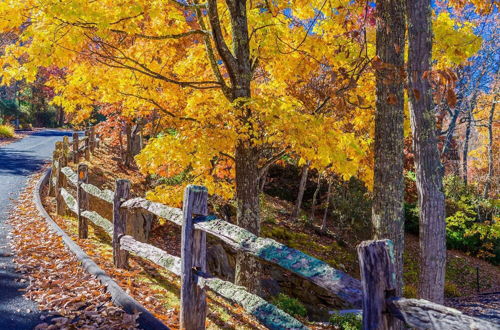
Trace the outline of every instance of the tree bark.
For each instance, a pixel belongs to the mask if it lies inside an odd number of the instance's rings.
[[[140,119],[134,125],[126,124],[126,132],[127,144],[125,160],[125,166],[130,167],[134,162],[134,157],[139,154],[142,149],[143,145],[142,138],[142,122]]]
[[[261,176],[259,183],[259,192],[262,193],[264,192],[264,188],[267,180],[269,168],[268,166],[267,168],[265,168]]]
[[[330,204],[331,193],[331,189],[333,184],[333,180],[331,179],[330,178],[328,185],[327,195],[326,204],[322,221],[321,232],[326,232],[327,230],[327,217]]]
[[[260,216],[259,193],[259,185],[258,150],[239,144],[236,150],[236,188],[237,210],[237,225],[243,228],[258,236],[260,235]],[[256,259],[242,252],[238,252],[236,262],[235,281],[237,285],[245,286],[249,292],[260,294],[260,282],[261,266]]]
[[[403,174],[404,158],[404,78],[402,73],[404,69],[405,26],[405,5],[404,0],[382,0],[377,2],[377,17],[376,50],[381,62],[378,66],[376,72],[376,93],[375,136],[374,197],[372,207],[372,221],[374,228],[374,239],[391,239],[394,243],[397,292],[398,296],[402,291],[402,271],[404,239],[404,178]]]
[[[468,109],[470,110],[467,112],[466,123],[466,129],[464,143],[462,159],[462,179],[465,185],[469,184],[468,183],[468,160],[469,144],[471,132],[472,120],[472,109]]]
[[[64,124],[64,109],[60,106],[55,106],[56,114],[55,118],[56,120],[56,126],[58,127],[62,127]]]
[[[316,189],[313,195],[312,203],[311,208],[310,218],[311,218],[310,222],[312,223],[314,221],[316,204],[317,202],[317,197],[319,193],[321,186],[322,173],[318,173],[318,179]]]
[[[304,166],[303,164],[302,170],[298,193],[295,205],[294,204],[294,209],[292,213],[291,220],[297,220],[298,217],[300,212],[304,194],[307,181],[308,174],[310,163],[311,162],[307,162]]]
[[[445,208],[442,182],[443,174],[443,168],[440,161],[436,135],[435,116],[433,104],[431,85],[426,76],[431,71],[432,35],[431,18],[432,12],[430,0],[408,0],[409,38],[409,53],[408,65],[410,109],[416,172],[420,214],[420,256],[419,297],[438,303],[442,303],[444,296],[444,287],[446,255],[445,232]]]
[[[496,101],[496,97],[493,101],[490,111],[487,127],[488,129],[488,172],[486,180],[484,189],[483,198],[486,199],[489,197],[489,192],[491,188],[491,184],[494,172],[493,151],[493,138],[494,140],[493,131],[493,125],[494,115],[497,99]]]

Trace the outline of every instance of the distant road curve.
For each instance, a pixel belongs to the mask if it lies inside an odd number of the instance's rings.
[[[40,318],[41,314],[38,310],[35,303],[23,297],[22,292],[17,290],[27,285],[18,281],[20,277],[15,271],[12,254],[9,245],[8,235],[11,229],[7,222],[9,210],[12,205],[12,200],[15,200],[26,185],[28,176],[39,170],[50,158],[56,141],[60,141],[65,135],[70,136],[71,132],[52,130],[42,130],[34,133],[18,141],[0,147],[0,329],[7,329],[18,330],[31,329],[41,322]]]

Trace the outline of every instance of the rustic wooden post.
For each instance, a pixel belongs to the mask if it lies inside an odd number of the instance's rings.
[[[72,147],[73,149],[73,161],[76,165],[79,161],[79,150],[78,152],[79,146],[79,137],[78,133],[74,132],[73,135]]]
[[[206,233],[194,229],[193,216],[198,215],[206,216],[208,212],[207,201],[208,193],[205,187],[189,185],[185,189],[184,193],[183,208],[183,220],[181,244],[181,315],[180,320],[182,329],[194,330],[205,329],[206,309],[206,299],[205,290],[198,286],[195,270],[206,272]]]
[[[394,262],[394,248],[391,240],[376,240],[372,241],[364,241],[357,247],[363,292],[363,330],[386,329],[394,329],[397,319],[388,312],[386,300],[394,296],[396,288],[396,277]]]
[[[100,138],[99,134],[96,133],[95,136],[96,148],[99,148],[100,144]]]
[[[50,176],[49,181],[48,191],[48,195],[51,196],[55,197],[56,195],[56,188],[53,179],[57,177],[57,174],[58,166],[56,166],[56,162],[57,163],[60,156],[60,150],[56,148],[53,152],[52,159],[52,167]]]
[[[69,151],[69,138],[68,136],[64,136],[63,139],[63,152],[65,157],[68,157]]]
[[[88,194],[84,191],[82,187],[82,183],[88,183],[88,166],[85,164],[79,164],[78,169],[77,197],[78,209],[78,232],[79,238],[84,239],[88,238],[88,224],[87,219],[82,216],[81,213],[86,210],[88,210]]]
[[[119,268],[126,268],[128,265],[128,252],[126,251],[120,250],[120,240],[122,236],[126,234],[127,210],[121,209],[121,204],[129,198],[130,190],[130,181],[120,179],[116,181],[113,208],[113,239],[112,243],[113,249],[113,257],[114,265]]]
[[[92,127],[88,130],[90,130],[90,135],[89,133],[90,141],[90,151],[93,155],[95,151],[95,142],[96,144],[95,137],[95,131],[94,127]]]
[[[85,160],[89,161],[90,159],[90,137],[89,130],[86,130],[85,133],[85,138],[86,136],[85,143],[85,151],[84,149],[85,155]]]
[[[67,159],[65,155],[64,154],[59,157],[58,161],[59,165],[57,169],[56,185],[55,189],[56,195],[56,213],[59,215],[65,215],[66,205],[64,200],[61,194],[61,188],[64,188],[66,185],[66,178],[64,174],[61,170],[65,167],[67,166]]]

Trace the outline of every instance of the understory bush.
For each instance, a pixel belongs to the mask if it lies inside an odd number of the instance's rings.
[[[453,176],[445,177],[446,209],[446,224],[447,244],[448,248],[461,250],[473,255],[484,259],[496,264],[500,264],[500,237],[499,208],[498,201],[483,198],[474,186],[465,184],[459,177]]]
[[[284,294],[280,293],[272,299],[272,303],[279,308],[289,314],[293,316],[297,316],[304,317],[307,315],[307,311],[304,305],[297,299],[288,296]]]
[[[10,138],[14,136],[14,127],[13,127],[9,125],[0,125],[0,137],[5,138]]]
[[[456,176],[447,176],[444,180],[444,184],[446,208],[446,232],[447,248],[459,250],[491,262],[496,265],[500,264],[500,225],[499,221],[500,211],[500,205],[498,200],[483,198],[481,194],[474,185],[466,185],[461,178]],[[412,203],[405,203],[405,231],[418,235],[419,231],[419,207]]]
[[[331,316],[329,320],[331,324],[332,325],[343,330],[357,330],[362,328],[362,320],[361,315],[352,313],[348,313],[342,314],[336,313],[332,315]]]
[[[357,229],[371,227],[371,209],[372,203],[369,191],[364,182],[352,176],[350,179],[345,181],[338,177],[333,183],[330,204],[330,212],[334,219],[345,227],[355,228]]]
[[[413,234],[418,235],[419,233],[419,214],[418,207],[414,204],[406,203],[405,201],[404,206],[404,212],[405,220],[404,225],[405,231],[409,232]]]

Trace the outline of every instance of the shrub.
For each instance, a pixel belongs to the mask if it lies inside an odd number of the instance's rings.
[[[404,285],[403,290],[403,296],[406,298],[417,298],[418,294],[417,288],[415,286],[411,285]]]
[[[24,123],[20,124],[20,126],[21,131],[22,130],[29,131],[33,131],[33,127],[32,124],[28,123]]]
[[[299,316],[304,317],[307,315],[307,311],[303,304],[298,300],[281,293],[272,299],[272,303],[279,308],[289,314],[293,316]]]
[[[337,177],[332,187],[330,203],[330,213],[345,227],[360,229],[365,229],[371,226],[371,209],[372,203],[369,192],[364,182],[352,176],[349,180],[345,181]]]
[[[331,316],[329,320],[331,324],[332,325],[343,330],[355,330],[362,329],[362,319],[361,315],[353,313],[348,313],[342,314],[336,313]]]
[[[409,232],[413,234],[418,235],[419,233],[419,211],[417,206],[413,204],[407,203],[405,201],[404,206],[404,223],[405,231]]]
[[[444,291],[444,295],[449,298],[451,298],[458,297],[462,295],[459,289],[454,283],[446,282],[445,281]]]
[[[12,138],[14,135],[14,129],[12,126],[6,125],[0,125],[0,137],[5,138]]]
[[[495,205],[495,201],[483,199],[480,194],[476,191],[474,186],[464,184],[460,178],[453,176],[445,177],[446,208],[447,214],[446,223],[447,247],[453,249],[458,249],[487,260],[495,264],[500,264],[500,224],[497,220],[499,210],[498,205]]]

